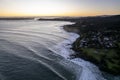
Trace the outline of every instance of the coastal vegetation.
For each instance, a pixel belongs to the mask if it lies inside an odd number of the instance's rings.
[[[73,43],[72,48],[75,52],[76,53],[70,56],[74,57],[81,58],[85,60],[90,61],[99,67],[100,70],[107,72],[114,75],[120,75],[120,15],[115,15],[117,16],[107,16],[89,17],[83,17],[75,20],[76,22],[76,23],[72,25],[68,25],[64,26],[64,29],[67,31],[71,32],[75,32],[81,36]]]

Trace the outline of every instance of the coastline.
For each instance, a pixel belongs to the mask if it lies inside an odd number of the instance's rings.
[[[82,67],[82,73],[80,74],[81,73],[76,74],[81,77],[77,80],[106,80],[103,76],[99,69],[98,68],[98,67],[88,61],[86,61],[81,58],[75,58],[72,56],[70,56],[75,54],[75,51],[70,48],[72,48],[72,44],[76,41],[76,39],[80,37],[80,35],[79,35],[74,32],[69,32],[64,29],[64,26],[68,26],[66,25],[62,26],[61,25],[61,29],[65,32],[63,33],[67,34],[71,36],[66,40],[65,40],[56,46],[60,49],[60,50],[63,57],[71,62],[75,63],[76,64],[81,67]],[[70,24],[71,26],[74,24]]]
[[[66,22],[66,26],[65,24],[62,25],[61,23],[61,27],[60,26],[56,25],[54,25],[59,27],[56,28],[61,28],[62,30],[60,30],[60,33],[64,32],[62,33],[66,35],[66,36],[64,36],[60,35],[63,36],[59,38],[61,39],[63,37],[62,41],[64,42],[62,42],[57,40],[59,45],[58,44],[58,48],[60,49],[61,52],[60,53],[61,53],[65,54],[65,56],[63,55],[65,59],[62,61],[60,61],[61,65],[65,66],[67,69],[70,69],[72,73],[73,72],[75,71],[75,75],[76,73],[78,77],[77,76],[77,80],[105,80],[102,75],[103,74],[99,71],[98,67],[88,61],[86,61],[82,59],[79,56],[75,57],[76,56],[76,52],[73,48],[73,46],[76,41],[76,39],[80,38],[82,36],[80,35],[81,36],[77,35],[80,33],[76,34],[78,32],[73,32],[79,29],[77,27],[72,33],[73,28],[75,24],[68,24],[68,26]],[[72,29],[70,33],[70,30],[69,32],[65,31],[64,26],[64,25],[67,27],[70,27],[70,25]],[[25,27],[27,28],[23,28],[27,30],[29,28]],[[58,53],[60,52],[58,51],[60,50],[56,51],[54,51]],[[52,42],[53,40],[53,38],[55,37],[51,38]],[[63,64],[67,64],[68,67],[66,67],[66,65]],[[74,64],[70,64],[69,62],[73,63]],[[60,29],[55,29],[56,31]],[[68,35],[70,36],[68,38],[67,34]],[[72,77],[69,77],[70,80]],[[66,55],[66,53],[68,53],[67,56]],[[82,66],[82,70],[81,72],[81,68]],[[71,69],[69,68],[70,66],[71,68]],[[34,28],[33,25],[32,27]],[[46,32],[48,31],[43,31]],[[49,24],[48,26],[50,26]],[[71,28],[67,28],[69,29]],[[46,22],[45,23],[46,25]],[[50,28],[51,30],[51,27]],[[36,39],[35,40],[36,42]],[[39,40],[38,41],[39,43]],[[28,44],[29,46],[29,43]],[[36,47],[35,48],[36,50]],[[19,51],[19,48],[18,49]]]
[[[104,66],[106,67],[101,67],[101,64],[104,63],[105,65],[108,64],[103,62],[107,61],[107,59],[106,57],[102,63],[101,62],[97,62],[96,57],[97,56],[93,57],[91,57],[95,54],[92,54],[92,56],[87,56],[89,55],[81,51],[82,50],[78,47],[80,46],[79,43],[80,45],[80,40],[85,37],[84,36],[83,33],[85,33],[80,31],[83,31],[79,29],[82,29],[79,27],[83,27],[84,30],[86,28],[84,27],[91,26],[89,27],[93,28],[91,27],[96,25],[86,25],[89,23],[85,22],[87,19],[85,19],[83,24],[81,26],[81,22],[80,21],[76,21],[75,24],[71,25],[67,25],[63,26],[64,30],[68,32],[72,32],[76,33],[82,37],[77,38],[75,42],[72,44],[72,48],[71,49],[75,51],[75,54],[71,55],[73,59],[74,57],[76,59],[77,58],[81,58],[85,60],[85,61],[89,61],[93,63],[94,64],[99,67],[99,68],[102,72],[105,78],[107,78],[109,80],[119,80],[120,79],[119,72],[120,71],[112,71],[116,68],[109,69],[109,65],[108,67]],[[113,19],[112,22],[114,24],[117,23],[119,25],[117,21],[119,21],[120,20],[119,15],[117,19],[115,15],[115,19],[114,17],[114,15],[111,19],[111,17],[100,18],[101,20],[104,19],[102,20],[106,19],[105,21],[107,22],[107,18],[111,20],[112,19]],[[99,21],[99,18],[95,18],[96,21],[98,19]],[[109,21],[108,19],[108,23],[111,23]],[[112,57],[109,59],[114,59]],[[94,23],[94,19],[93,17],[93,21]],[[117,47],[113,48],[113,49],[117,49],[115,48]],[[98,55],[98,57],[100,56],[102,55]],[[118,64],[119,65],[117,62],[116,66]],[[113,57],[115,55],[114,53]],[[104,27],[104,22],[103,25]],[[119,31],[119,26],[118,29]],[[99,58],[102,59],[104,58]],[[111,25],[113,26],[115,25]],[[113,62],[112,64],[114,64]],[[102,28],[101,29],[102,31]],[[118,35],[119,37],[119,34]],[[110,48],[111,50],[111,47]],[[109,48],[108,49],[109,51]],[[119,59],[118,60],[119,62]],[[111,76],[113,77],[110,77]]]
[[[86,77],[91,79],[92,80],[100,79],[95,77],[101,77],[102,75],[102,71],[105,71],[105,73],[103,73],[106,79],[106,76],[108,80],[119,80],[120,78],[119,72],[120,70],[119,63],[120,59],[119,56],[119,43],[120,37],[119,33],[120,29],[119,27],[120,23],[119,24],[120,19],[119,16],[110,16],[106,17],[95,17],[79,18],[71,20],[73,19],[58,19],[60,20],[54,19],[43,19],[41,20],[48,21],[66,21],[71,22],[76,24],[68,24],[61,26],[64,33],[69,35],[71,36],[64,41],[59,44],[58,45],[61,52],[64,58],[84,68],[82,72],[82,78],[83,80],[87,78]],[[84,45],[80,45],[84,43]],[[99,80],[103,80],[105,79],[101,79]],[[99,71],[100,68],[101,72]],[[94,69],[96,70],[91,70]],[[36,20],[35,18],[34,20]],[[112,43],[112,47],[111,45]],[[117,47],[116,45],[117,43]],[[118,52],[116,52],[117,50]],[[92,43],[89,43],[90,42]],[[101,44],[98,44],[99,43]],[[98,68],[99,66],[99,69]],[[89,75],[91,76],[88,76]],[[119,78],[116,78],[117,77]]]

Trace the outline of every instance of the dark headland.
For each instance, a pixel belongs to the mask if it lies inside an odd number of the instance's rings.
[[[66,25],[65,24],[64,29],[69,32],[74,32],[80,35],[80,37],[72,44],[72,48],[75,52],[76,53],[70,56],[73,58],[81,58],[85,60],[89,61],[93,63],[99,67],[99,69],[105,72],[115,75],[120,75],[120,15],[113,15],[111,16],[104,16],[88,17],[70,18],[64,18],[46,19],[40,19],[38,20],[43,20],[64,21],[68,21],[75,22],[75,24],[71,25]]]

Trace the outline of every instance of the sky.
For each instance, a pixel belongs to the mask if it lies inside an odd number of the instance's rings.
[[[0,17],[22,16],[88,16],[105,15],[111,15],[120,14],[120,0],[0,0]]]

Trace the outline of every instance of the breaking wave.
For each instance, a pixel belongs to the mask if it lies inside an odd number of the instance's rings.
[[[81,59],[70,59],[70,54],[74,54],[74,51],[71,50],[71,44],[79,37],[77,34],[73,33],[68,33],[63,30],[61,26],[69,24],[74,24],[70,22],[58,21],[42,21],[24,20],[18,21],[13,20],[15,21],[0,21],[0,80],[104,80],[98,68],[94,65],[88,62]]]

